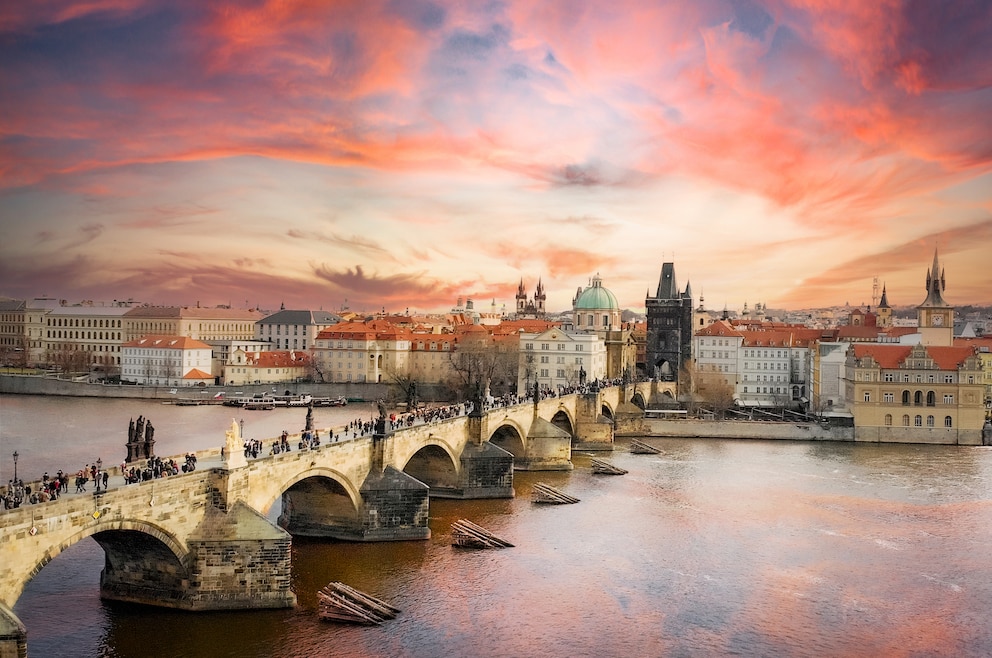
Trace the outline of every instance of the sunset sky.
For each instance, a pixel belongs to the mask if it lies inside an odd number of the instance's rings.
[[[925,274],[937,247],[946,271],[949,304],[992,303],[992,3],[985,1],[705,0],[499,1],[430,2],[415,0],[209,2],[205,0],[34,0],[0,3],[0,295],[183,304],[372,310],[445,310],[460,296],[511,306],[521,277],[529,291],[543,278],[551,311],[569,308],[575,291],[598,272],[625,308],[643,309],[645,293],[655,290],[663,261],[674,261],[679,281],[717,310],[761,302],[780,309],[871,302],[873,275],[886,284],[892,305],[917,305],[926,297]]]

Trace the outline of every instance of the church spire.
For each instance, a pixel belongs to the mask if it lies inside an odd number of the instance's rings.
[[[883,283],[883,289],[880,302],[877,307],[879,309],[890,308],[887,299],[886,285]]]
[[[942,299],[942,293],[946,287],[944,273],[940,267],[937,249],[935,248],[933,263],[932,268],[928,270],[926,282],[928,295],[926,299],[920,306],[935,307],[946,307],[947,303]]]

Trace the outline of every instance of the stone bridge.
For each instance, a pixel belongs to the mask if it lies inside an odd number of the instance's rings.
[[[325,442],[317,448],[246,459],[237,426],[233,420],[220,458],[202,452],[197,471],[115,488],[99,494],[66,495],[57,500],[0,512],[0,658],[26,652],[25,630],[11,610],[27,583],[51,560],[78,541],[92,536],[106,552],[100,583],[102,598],[194,610],[292,607],[296,598],[290,587],[291,535],[362,541],[429,539],[429,497],[494,498],[513,497],[513,470],[571,470],[571,449],[612,450],[615,435],[643,433],[643,407],[665,393],[660,383],[641,383],[502,407],[392,431],[381,426],[373,435]],[[278,526],[266,519],[275,502],[283,504]]]

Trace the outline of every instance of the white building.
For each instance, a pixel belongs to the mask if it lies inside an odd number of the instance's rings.
[[[810,345],[819,336],[819,332],[802,327],[773,324],[764,329],[740,329],[723,319],[695,333],[693,349],[697,371],[704,374],[719,374],[734,388],[735,398],[742,407],[778,407],[803,405],[809,401],[808,379],[810,372]]]
[[[281,310],[256,322],[254,336],[256,340],[268,342],[270,350],[308,350],[314,346],[317,336],[321,331],[339,323],[342,318],[332,313],[321,310]]]
[[[536,379],[542,389],[557,391],[561,387],[569,387],[605,378],[607,373],[607,350],[603,338],[592,332],[568,332],[556,327],[539,333],[520,333],[520,357],[518,373],[518,391],[522,392],[532,388]]]
[[[144,385],[179,387],[213,383],[213,377],[210,372],[211,366],[211,346],[197,340],[181,336],[160,336],[152,335],[126,342],[122,347],[121,380]]]

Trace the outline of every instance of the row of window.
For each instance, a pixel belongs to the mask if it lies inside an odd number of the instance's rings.
[[[915,380],[916,383],[923,383],[923,379],[924,375],[920,373],[913,375],[909,373],[903,373],[901,381],[907,383]],[[882,379],[885,382],[893,382],[897,381],[895,373],[889,372],[884,372]],[[935,373],[928,373],[926,376],[926,383],[936,383],[937,379]],[[954,374],[943,374],[943,383],[954,383]],[[869,372],[865,373],[864,381],[875,381],[874,373]]]
[[[916,415],[913,419],[913,425],[919,427],[923,427],[923,417],[920,415]],[[926,427],[935,427],[935,417],[929,414],[926,418]],[[948,428],[953,427],[953,420],[951,416],[945,416],[944,421],[944,427]],[[884,424],[890,427],[893,423],[893,416],[887,413],[884,418]],[[910,426],[910,415],[902,415],[902,426],[906,427]]]
[[[119,319],[115,320],[108,319],[76,318],[72,319],[66,318],[47,318],[47,326],[62,327],[79,327],[102,328],[121,328],[123,322]]]
[[[524,347],[525,351],[534,351],[534,343],[525,343]],[[541,351],[550,351],[550,343],[541,343]],[[575,351],[584,351],[584,344],[575,344]],[[562,343],[557,344],[557,351],[562,351],[566,349],[566,345]]]
[[[47,330],[46,337],[50,339],[72,339],[95,340],[121,340],[121,332],[114,332],[66,331],[59,331]]]
[[[543,354],[540,358],[540,363],[545,364],[550,363],[550,357]],[[556,357],[556,364],[566,364],[565,358],[567,357],[560,356]],[[577,365],[581,365],[583,361],[582,357],[575,357],[574,362]]]
[[[912,393],[907,390],[903,390],[901,397],[901,402],[903,406],[910,406],[910,404],[917,406],[936,406],[936,393],[933,391],[924,392],[919,390]],[[895,403],[895,394],[892,392],[883,392],[883,403]],[[954,395],[945,393],[943,396],[943,404],[954,404]],[[864,391],[863,398],[865,402],[871,402],[871,391]]]

